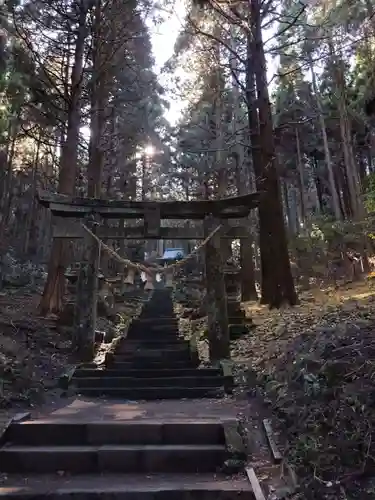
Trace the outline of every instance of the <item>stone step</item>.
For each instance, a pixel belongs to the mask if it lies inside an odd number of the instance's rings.
[[[190,344],[188,340],[176,338],[166,338],[164,337],[160,338],[157,334],[154,337],[142,339],[134,338],[124,338],[116,347],[116,352],[125,349],[158,349],[167,349],[176,350],[185,348],[189,348]]]
[[[177,400],[181,399],[210,398],[221,398],[224,394],[224,388],[203,387],[193,387],[193,388],[177,386],[178,387],[153,387],[127,388],[109,387],[102,387],[80,388],[77,392],[82,395],[89,397],[95,397],[104,396],[116,398],[121,398],[133,401],[173,399]]]
[[[171,298],[166,299],[168,300],[162,299],[164,300],[156,300],[154,299],[146,303],[145,312],[148,311],[160,311],[160,313],[164,315],[172,316],[174,315],[174,311],[173,304]]]
[[[143,310],[143,316],[146,312],[150,311],[153,311],[160,312],[163,316],[174,317],[174,312],[173,305],[171,299],[170,299],[166,301],[164,300],[152,300],[147,302]]]
[[[162,324],[166,326],[171,325],[169,326],[178,325],[178,318],[169,314],[163,314],[156,309],[152,310],[146,311],[135,319],[134,318],[133,324],[139,323],[144,325],[144,326],[148,325],[155,324],[161,325]]]
[[[165,300],[156,300],[148,301],[145,305],[142,312],[142,316],[148,311],[154,310],[159,311],[163,316],[168,315],[169,318],[174,318],[175,314],[173,304],[171,299],[170,297],[167,301]]]
[[[156,315],[155,316],[149,315],[140,316],[134,319],[131,324],[138,326],[146,327],[159,326],[157,327],[163,326],[168,329],[174,327],[176,328],[178,326],[179,322],[178,318],[174,317],[175,318],[169,318]]]
[[[176,342],[180,340],[179,334],[177,330],[169,333],[164,330],[159,332],[157,331],[149,331],[144,329],[139,331],[129,331],[127,335],[127,339],[130,340],[145,341],[149,341],[157,339],[158,341],[165,342]]]
[[[152,338],[141,339],[133,338],[126,338],[119,343],[116,348],[116,352],[120,352],[125,349],[134,348],[138,347],[143,349],[162,348],[177,349],[189,346],[189,341],[184,339],[174,339],[162,337],[161,339],[157,334]]]
[[[137,324],[145,326],[151,326],[155,324],[158,325],[163,325],[167,327],[170,326],[178,326],[178,318],[174,316],[175,317],[170,317],[166,315],[160,315],[157,311],[153,312],[149,311],[148,312],[139,316],[133,320],[132,324]]]
[[[177,328],[178,324],[178,320],[176,317],[172,318],[164,317],[164,318],[156,314],[155,316],[140,316],[132,321],[131,325],[134,326],[151,327],[156,325],[157,327],[163,326],[166,328],[170,328],[174,327]]]
[[[163,420],[147,419],[140,421],[116,421],[106,420],[87,422],[59,419],[32,420],[13,424],[8,428],[6,436],[8,442],[14,445],[32,446],[77,445],[103,445],[107,444],[132,445],[164,445],[173,444],[177,445],[192,444],[225,444],[223,425],[220,421],[210,419],[198,420]]]
[[[178,325],[164,325],[152,324],[146,325],[134,324],[129,327],[129,334],[135,335],[139,335],[145,332],[149,334],[153,333],[154,337],[155,336],[162,334],[165,336],[174,336],[179,337]]]
[[[48,473],[55,473],[62,471],[73,474],[97,473],[112,472],[135,473],[184,472],[215,472],[224,462],[229,455],[224,445],[196,445],[113,445],[91,446],[29,446],[11,445],[0,448],[0,467],[2,472],[9,473]]]
[[[79,390],[83,388],[98,387],[135,388],[160,387],[178,387],[191,388],[204,386],[205,387],[223,387],[226,378],[222,376],[206,377],[193,376],[193,377],[142,378],[116,377],[89,377],[85,378],[81,377],[75,378],[73,377],[72,381]]]
[[[161,322],[154,318],[149,321],[134,320],[129,327],[129,331],[135,330],[140,331],[147,330],[160,331],[164,330],[169,333],[169,332],[178,331],[178,321],[172,323],[168,322],[167,323]]]
[[[150,331],[158,333],[165,332],[167,333],[165,334],[172,334],[177,333],[178,335],[178,325],[172,324],[174,325],[158,324],[155,322],[151,322],[153,323],[141,324],[136,324],[138,323],[132,324],[130,328],[129,326],[129,331],[133,332],[141,333],[144,331]]]
[[[74,378],[89,377],[107,377],[119,377],[142,378],[151,378],[186,377],[199,376],[200,379],[207,377],[221,376],[222,373],[221,369],[213,368],[197,368],[175,369],[140,369],[130,370],[108,369],[83,369],[79,368],[74,373]]]
[[[132,359],[132,361],[121,362],[117,361],[115,362],[111,362],[108,366],[108,368],[113,369],[124,371],[132,369],[158,370],[169,369],[191,369],[196,367],[196,363],[191,360],[181,360],[177,361],[173,360],[163,360],[163,362],[151,359]]]
[[[191,352],[189,346],[184,346],[184,349],[142,349],[134,350],[131,352],[117,353],[117,350],[113,357],[113,362],[123,362],[140,360],[151,361],[169,361],[167,360],[179,361],[190,360],[191,356]]]
[[[255,500],[249,481],[242,479],[228,479],[224,476],[215,474],[160,474],[155,475],[127,474],[109,474],[104,476],[96,475],[79,475],[75,476],[53,475],[41,475],[31,478],[24,478],[17,476],[11,476],[2,481],[0,488],[0,496],[10,500],[97,500],[101,499],[114,500],[249,500]]]

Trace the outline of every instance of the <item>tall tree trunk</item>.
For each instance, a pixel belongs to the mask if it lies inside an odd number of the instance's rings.
[[[85,42],[87,34],[86,22],[87,12],[87,0],[81,0],[77,7],[78,24],[74,58],[71,76],[70,95],[68,95],[66,138],[62,146],[60,161],[60,167],[58,185],[58,192],[71,195],[74,194],[76,180],[77,160],[79,137],[79,131],[81,120],[80,102],[82,87],[82,78]],[[48,269],[48,275],[47,279],[39,307],[40,313],[45,315],[49,312],[57,313],[61,310],[65,283],[65,279],[64,275],[67,249],[67,244],[61,239],[53,239]]]
[[[241,98],[238,81],[238,67],[237,60],[232,54],[229,61],[232,75],[233,111],[233,134],[235,138],[235,172],[238,195],[244,194],[246,186],[243,180],[243,167],[245,155],[241,131]],[[249,234],[248,238],[240,240],[240,255],[241,277],[242,301],[258,300],[255,282],[253,251],[253,240],[251,232],[251,228],[249,228]],[[237,50],[235,38],[236,33],[234,25],[231,28],[231,44],[234,53]],[[247,222],[251,225],[251,219]]]
[[[105,37],[102,36],[102,0],[96,0],[94,4],[94,21],[92,30],[93,48],[92,56],[93,60],[93,67],[91,85],[91,129],[89,149],[88,184],[88,198],[101,198],[102,177],[104,161],[104,155],[102,142],[105,122],[105,111],[107,102],[106,85],[106,70],[104,56]],[[85,274],[84,283],[85,289],[81,296],[83,310],[86,305],[87,316],[83,315],[83,322],[86,322],[86,330],[81,333],[88,334],[87,342],[89,347],[88,355],[91,351],[94,343],[94,335],[96,323],[98,293],[98,273],[100,261],[100,251],[99,244],[91,239],[89,247],[82,250],[87,253],[87,259],[82,259],[88,263]],[[90,302],[89,307],[85,304],[86,299]]]
[[[8,137],[9,143],[7,147],[7,165],[3,195],[1,201],[1,212],[0,235],[0,239],[4,240],[5,231],[9,224],[10,213],[13,196],[13,186],[14,182],[13,169],[13,162],[15,154],[15,149],[20,123],[20,109],[10,117],[10,122],[8,130]]]
[[[317,86],[315,73],[312,60],[310,55],[310,68],[312,79],[312,83],[315,96],[317,104],[320,124],[323,141],[324,152],[326,164],[328,172],[329,181],[332,199],[332,206],[335,217],[338,221],[342,219],[342,214],[340,209],[340,205],[339,198],[335,182],[334,175],[333,167],[329,147],[326,127],[321,100]]]
[[[299,175],[300,200],[301,206],[301,220],[304,224],[306,218],[307,212],[307,203],[306,199],[305,186],[304,167],[301,152],[300,140],[299,135],[298,129],[299,128],[295,127],[295,132],[297,152],[297,163]]]
[[[298,301],[291,272],[286,232],[282,204],[281,193],[277,169],[277,158],[275,153],[271,107],[269,98],[266,74],[266,63],[261,29],[260,0],[251,0],[251,23],[253,39],[252,52],[253,70],[255,77],[259,107],[259,132],[261,151],[261,164],[254,163],[258,191],[266,191],[265,198],[259,208],[260,230],[260,240],[262,275],[262,293],[261,302],[267,304],[271,307],[280,307],[284,302],[294,306]]]
[[[351,211],[354,218],[362,218],[364,215],[364,208],[361,196],[360,180],[357,165],[354,156],[351,138],[351,129],[347,110],[346,97],[346,92],[343,71],[343,62],[335,57],[333,44],[329,43],[330,52],[335,64],[334,72],[335,90],[339,113],[339,117],[340,131],[342,142],[345,170],[347,183],[350,199]]]
[[[106,86],[106,68],[104,58],[104,44],[101,27],[102,21],[102,4],[101,0],[95,0],[95,13],[93,29],[93,67],[91,85],[91,130],[89,150],[88,189],[88,196],[92,198],[100,198],[101,194],[101,180],[104,162],[104,155],[102,143],[105,121],[105,111],[107,103]]]
[[[340,194],[339,199],[341,212],[344,216],[344,218],[349,218],[352,214],[352,209],[350,193],[348,187],[347,179],[345,169],[340,163],[334,171],[335,181],[338,191]]]
[[[36,148],[32,176],[32,181],[30,189],[30,209],[27,215],[26,225],[24,235],[25,237],[23,247],[23,253],[27,256],[29,248],[30,236],[32,227],[32,223],[36,214],[35,213],[35,199],[37,179],[38,166],[39,162],[39,157],[41,141],[41,132],[39,132]]]
[[[223,120],[223,96],[224,88],[222,74],[220,47],[219,43],[215,42],[214,48],[215,66],[214,111],[215,127],[214,132],[215,142],[215,163],[214,170],[217,176],[218,191],[217,194],[219,198],[225,198],[228,186],[227,179],[227,174],[225,166],[224,149]],[[232,257],[232,241],[229,239],[221,239],[220,241],[222,257],[224,264]],[[221,36],[221,25],[218,23],[214,33],[218,40]]]
[[[11,140],[13,120],[9,119],[7,128],[7,132],[6,136],[0,146],[0,159],[1,163],[0,168],[1,166],[0,175],[0,207],[4,206],[3,205],[3,197],[6,190],[5,186],[7,173],[9,149],[11,144]],[[2,216],[2,210],[1,212],[1,218]]]

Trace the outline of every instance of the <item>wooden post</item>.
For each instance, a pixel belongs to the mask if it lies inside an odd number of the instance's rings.
[[[144,210],[144,229],[146,238],[149,236],[155,238],[159,238],[160,234],[160,208],[156,207]]]
[[[146,281],[144,289],[145,291],[149,291],[154,290],[154,274],[151,272],[146,272]]]
[[[224,276],[223,271],[223,261],[220,246],[220,231],[218,231],[210,240],[206,245],[205,254],[206,280],[206,285],[207,293],[206,297],[208,314],[208,324],[209,354],[211,362],[217,362],[222,359],[230,357],[230,350],[227,309],[227,301]],[[207,235],[215,229],[221,222],[218,220],[210,216],[205,219],[205,230]]]
[[[174,274],[173,270],[169,270],[165,272],[165,287],[173,289],[174,287],[174,282],[173,280]]]
[[[123,283],[125,284],[134,285],[134,282],[135,272],[134,268],[129,267],[127,272],[127,276],[124,281]]]
[[[100,252],[99,246],[96,240],[88,234],[85,238],[85,246],[77,283],[77,296],[75,312],[75,336],[81,361],[91,361],[94,355],[95,333],[97,310],[98,282],[98,273]],[[85,220],[85,224],[95,235],[97,227],[97,223],[92,216]]]

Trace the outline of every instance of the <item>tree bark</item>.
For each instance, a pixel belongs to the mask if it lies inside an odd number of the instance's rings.
[[[30,236],[31,235],[32,223],[34,219],[36,210],[35,209],[35,201],[36,187],[37,175],[39,163],[39,159],[41,140],[41,132],[39,132],[39,137],[38,137],[33,167],[32,177],[32,181],[30,189],[30,209],[27,215],[26,225],[24,234],[23,253],[27,256],[29,248]]]
[[[351,138],[351,129],[347,110],[346,97],[346,92],[342,64],[342,60],[337,60],[334,53],[333,43],[329,43],[330,51],[335,65],[334,72],[334,76],[337,105],[338,103],[340,131],[342,142],[345,170],[348,189],[350,198],[351,212],[354,218],[359,219],[364,216],[364,208],[361,196],[361,188],[357,165],[354,156]]]
[[[307,206],[305,189],[304,174],[304,167],[302,159],[300,141],[298,129],[296,126],[295,132],[297,151],[297,163],[299,175],[300,198],[301,208],[301,220],[304,224],[306,218],[307,212]]]
[[[70,95],[68,95],[66,138],[62,146],[58,187],[58,192],[71,195],[74,193],[76,181],[77,160],[79,137],[79,130],[81,121],[80,102],[82,87],[83,58],[85,45],[85,41],[87,34],[86,22],[87,12],[87,4],[86,0],[81,0],[79,4],[77,37],[76,39],[74,60],[72,69],[71,78]],[[53,239],[48,269],[48,275],[47,279],[39,307],[40,313],[44,315],[50,312],[57,313],[61,310],[65,284],[65,260],[67,253],[67,243],[60,239]]]
[[[241,98],[238,81],[238,67],[237,60],[232,54],[229,61],[232,74],[233,111],[233,134],[235,138],[235,172],[238,195],[244,194],[244,185],[242,172],[245,156],[244,146],[241,143],[243,138],[241,132]],[[258,300],[258,295],[256,290],[254,269],[253,248],[252,249],[253,240],[250,226],[249,231],[249,237],[245,239],[240,239],[240,251],[241,281],[242,301]],[[233,51],[237,49],[235,41],[235,27],[231,26],[231,43]],[[247,223],[251,224],[251,218]]]
[[[321,102],[319,93],[316,82],[316,78],[314,70],[313,65],[312,59],[310,57],[310,68],[312,79],[312,84],[317,104],[323,142],[324,151],[329,180],[330,187],[332,199],[332,206],[335,217],[338,221],[342,219],[342,214],[340,208],[339,198],[334,177],[333,167],[329,147],[326,126]]]
[[[262,293],[261,302],[267,304],[271,307],[280,307],[284,302],[294,306],[298,301],[291,272],[286,233],[279,180],[277,170],[277,159],[275,153],[272,118],[266,75],[266,63],[261,28],[261,18],[260,11],[261,5],[259,0],[251,0],[251,18],[253,42],[251,46],[251,50],[259,107],[259,140],[261,148],[261,163],[253,162],[258,190],[266,192],[265,198],[259,207],[261,260],[262,274]]]
[[[20,123],[20,116],[21,110],[19,109],[11,116],[8,131],[8,139],[9,143],[7,147],[7,167],[4,185],[3,195],[1,201],[1,214],[2,216],[0,226],[0,238],[3,239],[5,235],[5,231],[9,224],[10,211],[13,197],[13,185],[14,181],[13,170],[13,162],[15,154],[15,149]]]
[[[101,183],[104,160],[104,156],[101,142],[105,120],[106,91],[105,80],[105,62],[103,56],[103,41],[101,37],[102,5],[101,0],[96,0],[94,7],[94,18],[92,38],[93,42],[93,67],[91,85],[91,131],[89,149],[88,184],[88,198],[101,198]],[[89,236],[86,240],[79,277],[79,294],[77,291],[76,318],[76,329],[78,333],[78,344],[80,348],[80,356],[83,361],[90,361],[94,355],[95,333],[97,309],[98,274],[100,258],[100,248],[98,242]],[[93,221],[91,229],[95,233],[97,221]]]

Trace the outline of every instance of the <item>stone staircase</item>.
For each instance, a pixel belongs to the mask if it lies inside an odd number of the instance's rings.
[[[19,500],[96,500],[100,499],[113,500],[221,500],[244,499],[250,500],[254,498],[249,482],[244,479],[229,479],[219,472],[223,463],[230,455],[225,437],[224,424],[214,420],[189,421],[185,420],[165,421],[146,420],[132,421],[103,421],[82,422],[71,419],[65,420],[54,419],[17,422],[10,425],[3,436],[0,451],[0,469],[4,474],[0,486],[0,497]]]
[[[189,342],[180,338],[178,330],[178,321],[174,314],[170,290],[156,290],[149,302],[146,303],[140,317],[131,324],[127,335],[117,347],[115,352],[107,355],[105,368],[80,368],[75,371],[72,381],[79,394],[92,397],[103,396],[132,400],[175,399],[186,398],[223,397],[224,387],[231,387],[232,377],[224,376],[221,368],[198,368],[199,361],[191,350]]]
[[[177,321],[174,316],[170,293],[158,290],[146,305],[139,320],[133,324],[126,339],[120,345],[105,369],[77,369],[73,379],[80,392],[88,396],[106,395],[115,396],[112,412],[101,411],[92,398],[88,402],[90,411],[81,415],[75,410],[34,420],[12,421],[0,437],[0,497],[13,500],[259,500],[245,476],[228,477],[223,471],[228,469],[228,463],[244,460],[246,456],[236,420],[200,417],[194,418],[181,414],[181,401],[169,402],[176,405],[175,416],[159,418],[126,417],[126,407],[140,408],[141,402],[128,403],[124,398],[131,399],[191,398],[217,395],[223,392],[224,377],[219,369],[198,368],[187,343],[178,337]],[[125,408],[124,418],[119,408]]]

